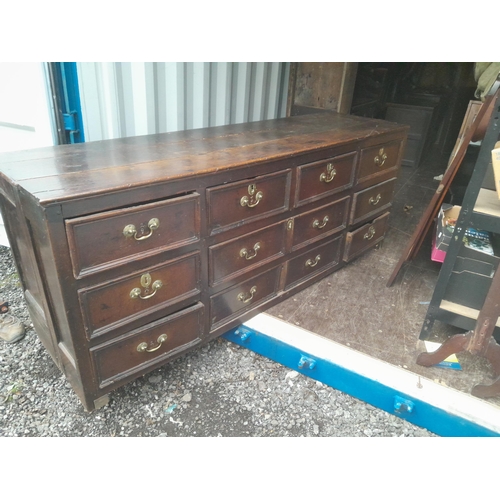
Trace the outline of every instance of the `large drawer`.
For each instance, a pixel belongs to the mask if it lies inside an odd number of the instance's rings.
[[[174,248],[198,241],[200,237],[199,195],[195,193],[145,205],[132,207],[66,220],[66,228],[74,274],[76,278],[140,257],[145,257]]]
[[[316,162],[304,165],[298,167],[297,178],[296,205],[300,205],[344,190],[352,186],[354,177],[357,156],[357,152],[351,152],[346,154],[336,156]]]
[[[347,224],[350,197],[346,197],[326,205],[300,215],[294,218],[293,223],[294,224],[292,250],[305,246],[315,241],[326,237],[346,228]]]
[[[285,283],[285,289],[290,288],[302,282],[312,278],[327,269],[334,269],[341,261],[341,253],[344,234],[343,234],[320,245],[313,246],[312,248],[291,259],[287,265],[287,271]]]
[[[79,299],[82,307],[85,329],[89,338],[103,334],[113,329],[119,328],[133,321],[146,316],[154,311],[166,308],[196,295],[200,292],[200,258],[198,252],[187,256],[146,269],[133,274],[92,287],[79,290]]]
[[[277,267],[266,272],[255,276],[223,292],[213,296],[210,300],[211,308],[210,316],[212,329],[230,320],[234,317],[252,308],[276,295],[278,291],[281,272],[281,267]]]
[[[362,149],[361,152],[359,166],[359,170],[357,178],[358,183],[362,182],[364,179],[384,172],[399,165],[399,161],[403,142],[398,140]]]
[[[355,231],[347,233],[346,242],[344,253],[344,261],[348,262],[361,254],[381,241],[383,238],[387,229],[389,213],[386,213],[379,217],[369,224],[363,226]]]
[[[286,240],[286,221],[279,223],[241,237],[213,246],[209,248],[209,262],[210,286],[217,284],[235,276],[271,261],[285,254]]]
[[[291,177],[291,170],[285,170],[278,173],[261,176],[255,178],[207,189],[207,196],[209,220],[209,227],[212,234],[256,219],[288,211]]]
[[[393,195],[395,186],[396,178],[393,178],[386,181],[354,194],[353,199],[353,204],[350,219],[350,224],[355,224],[369,219],[387,210],[392,204]]]
[[[95,347],[90,350],[99,382],[99,387],[103,388],[139,372],[146,371],[179,353],[201,342],[203,329],[203,318],[204,306],[200,303],[182,311],[135,330],[123,336]]]

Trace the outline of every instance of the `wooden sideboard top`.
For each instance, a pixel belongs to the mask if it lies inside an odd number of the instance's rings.
[[[405,131],[408,127],[385,121],[329,112],[277,119],[183,131],[41,148],[0,154],[0,175],[8,182],[16,184],[43,205],[122,189],[127,189],[199,175],[216,173],[226,169],[285,159],[293,155],[329,148],[385,133]]]

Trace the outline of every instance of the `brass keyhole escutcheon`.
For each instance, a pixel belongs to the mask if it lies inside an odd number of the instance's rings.
[[[256,207],[263,198],[263,194],[261,191],[257,191],[257,187],[256,184],[250,184],[248,187],[249,196],[243,196],[240,201],[240,205],[244,207],[246,206],[250,208]]]
[[[155,218],[151,218],[148,223],[149,233],[142,236],[137,237],[137,231],[136,226],[132,224],[126,225],[123,230],[123,234],[127,239],[132,237],[136,240],[139,241],[147,239],[152,236],[153,232],[158,229],[160,224],[159,219]]]
[[[384,152],[384,148],[381,148],[379,151],[378,155],[374,157],[374,163],[378,166],[383,166],[388,157],[386,153]]]
[[[320,176],[320,181],[323,182],[328,183],[332,182],[336,175],[336,170],[333,165],[332,163],[328,163],[326,167],[327,171],[326,173],[322,173]]]
[[[159,289],[163,286],[162,280],[156,280],[152,283],[152,276],[148,273],[146,273],[141,276],[140,281],[141,286],[147,293],[151,287],[153,292],[142,296],[142,292],[141,288],[133,288],[130,292],[130,298],[134,299],[139,298],[143,300],[146,300],[154,296]]]

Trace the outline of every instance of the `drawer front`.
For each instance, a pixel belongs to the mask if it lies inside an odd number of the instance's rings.
[[[210,287],[237,275],[278,258],[285,254],[286,241],[286,221],[249,234],[209,248]]]
[[[256,276],[212,297],[210,301],[211,305],[211,326],[214,328],[230,320],[234,317],[252,308],[276,295],[279,288],[279,284],[281,267],[278,267]]]
[[[350,197],[345,198],[321,207],[315,210],[307,212],[294,218],[293,239],[293,251],[314,241],[331,235],[347,227],[347,223]]]
[[[356,151],[346,154],[333,157],[320,161],[298,167],[296,205],[301,205],[307,202],[324,197],[351,187],[353,183],[357,155]]]
[[[375,215],[387,210],[391,206],[392,202],[396,178],[393,178],[389,180],[354,194],[353,199],[353,206],[351,211],[350,224],[354,224],[374,217]]]
[[[234,226],[288,210],[289,202],[291,171],[286,170],[275,174],[262,176],[252,179],[207,189],[207,193],[209,220],[210,233],[216,233]]]
[[[122,278],[79,291],[79,297],[83,313],[85,327],[89,337],[93,337],[123,326],[132,321],[148,315],[154,311],[166,308],[198,294],[200,290],[200,259],[199,254],[193,254],[168,262],[160,266],[152,267]]]
[[[381,173],[398,166],[400,159],[402,145],[402,141],[398,140],[366,148],[361,150],[359,171],[358,176],[358,183],[365,178]]]
[[[344,261],[348,262],[363,253],[370,248],[374,246],[382,240],[387,229],[389,214],[388,212],[373,221],[373,223],[365,225],[353,232],[347,233],[344,255]]]
[[[144,257],[198,241],[200,237],[199,195],[195,193],[174,199],[67,220],[66,227],[75,277],[86,275],[128,261],[132,258]]]
[[[286,279],[285,284],[285,288],[287,289],[315,276],[319,273],[328,269],[336,267],[341,261],[341,252],[344,235],[342,235],[330,240],[328,242],[315,246],[311,249],[293,258],[288,262]]]
[[[133,331],[117,339],[90,349],[99,382],[101,388],[112,384],[140,372],[144,372],[200,342],[202,338],[203,320],[203,305],[199,303],[194,306]]]

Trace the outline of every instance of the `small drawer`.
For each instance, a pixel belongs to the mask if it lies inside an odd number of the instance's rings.
[[[389,214],[389,212],[375,219],[371,224],[365,225],[355,231],[347,233],[344,255],[344,261],[348,262],[365,252],[365,251],[379,243],[383,238],[387,229]]]
[[[121,209],[73,219],[66,221],[66,228],[74,274],[76,278],[96,272],[135,259],[151,255],[198,241],[200,237],[199,195],[196,193],[145,205]]]
[[[285,254],[286,238],[286,221],[249,234],[209,248],[210,287],[214,285],[278,258]]]
[[[358,183],[366,178],[386,171],[399,165],[402,146],[403,142],[399,140],[381,144],[367,148],[361,150],[358,178]]]
[[[207,196],[209,220],[209,227],[212,234],[228,229],[237,225],[286,211],[289,207],[289,201],[291,170],[281,172],[207,189]]]
[[[296,206],[345,190],[353,185],[354,174],[357,156],[357,151],[348,153],[298,167],[296,198]]]
[[[341,252],[344,236],[343,234],[333,239],[331,239],[327,242],[320,245],[313,246],[313,248],[293,258],[288,262],[286,279],[285,284],[285,289],[290,288],[317,275],[317,274],[326,270],[335,268],[341,261]]]
[[[97,286],[79,290],[79,298],[83,313],[85,327],[89,338],[104,334],[111,330],[126,326],[130,322],[146,316],[152,312],[167,308],[189,298],[197,295],[200,291],[200,261],[199,254],[195,253],[182,258],[167,262],[162,265],[149,268],[128,276],[117,279]]]
[[[337,201],[308,212],[294,218],[293,223],[293,242],[292,250],[295,250],[308,244],[333,234],[347,227],[347,223],[350,197],[346,197]]]
[[[386,181],[354,194],[353,199],[353,206],[351,211],[350,224],[355,224],[374,217],[375,215],[387,210],[392,204],[393,195],[395,186],[396,178],[393,178]]]
[[[192,347],[202,340],[204,307],[201,303],[197,304],[177,313],[137,329],[123,336],[90,349],[100,387],[105,387],[142,372],[144,373],[161,364],[178,353]]]
[[[277,267],[243,282],[219,294],[215,295],[210,299],[211,307],[211,323],[212,329],[219,326],[244,312],[253,308],[276,295],[279,288],[279,284],[281,267]]]

